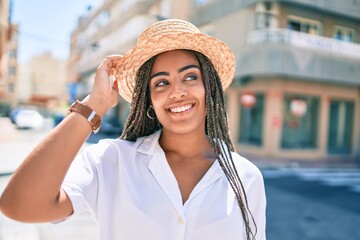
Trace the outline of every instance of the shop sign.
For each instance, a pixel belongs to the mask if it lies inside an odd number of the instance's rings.
[[[247,93],[242,95],[241,96],[240,101],[241,105],[245,107],[245,108],[249,108],[253,107],[256,103],[256,98],[254,94]]]
[[[290,103],[290,110],[291,114],[292,114],[298,117],[301,117],[305,115],[307,111],[307,105],[305,101],[300,99],[292,99]]]

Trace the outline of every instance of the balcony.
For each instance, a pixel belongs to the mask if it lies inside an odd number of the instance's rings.
[[[248,38],[248,43],[253,45],[264,44],[279,44],[290,45],[296,47],[300,47],[308,49],[312,49],[316,50],[325,51],[329,53],[339,54],[360,59],[360,45],[343,41],[338,40],[319,36],[312,35],[300,32],[284,29],[263,29],[251,32]]]
[[[262,29],[251,32],[248,36],[246,47],[240,52],[239,56],[237,70],[237,75],[241,78],[246,78],[257,75],[268,76],[281,76],[308,80],[360,85],[360,45],[334,39],[283,29]]]

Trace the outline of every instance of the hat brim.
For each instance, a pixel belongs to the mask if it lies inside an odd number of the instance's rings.
[[[117,80],[118,84],[119,93],[126,101],[131,102],[133,93],[135,87],[136,75],[142,65],[152,57],[164,52],[180,49],[193,50],[201,53],[208,57],[214,66],[220,78],[224,90],[228,87],[234,78],[235,66],[235,58],[232,52],[226,44],[216,38],[200,33],[192,33],[182,32],[184,33],[168,34],[150,38],[141,45],[137,45],[124,55],[114,74]]]

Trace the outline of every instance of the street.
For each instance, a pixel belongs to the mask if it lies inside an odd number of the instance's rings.
[[[356,240],[360,239],[360,200],[360,169],[346,169],[298,168],[300,167],[287,168],[275,167],[269,168],[265,167],[261,169],[264,177],[267,197],[267,240]],[[15,222],[0,214],[0,240],[31,240],[56,239],[97,240],[96,221],[90,216],[82,216],[68,221],[55,224],[24,224]],[[16,129],[4,118],[0,119],[0,194],[9,180],[9,176],[40,139],[47,133],[49,129],[38,131],[31,130],[21,131]]]
[[[267,197],[267,240],[274,240],[284,239],[298,240],[356,240],[360,239],[360,229],[357,227],[360,223],[360,169],[262,169],[264,175]]]

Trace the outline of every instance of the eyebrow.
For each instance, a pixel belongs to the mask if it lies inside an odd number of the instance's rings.
[[[180,73],[188,69],[192,68],[196,68],[200,70],[200,67],[196,65],[189,65],[185,66],[179,69],[178,72],[179,73]],[[163,75],[164,76],[168,76],[170,75],[169,72],[160,72],[156,73],[150,76],[150,80],[155,77]]]
[[[191,68],[196,68],[200,70],[200,67],[196,65],[189,65],[185,66],[179,69],[178,72],[179,73]]]
[[[155,77],[163,75],[165,76],[169,76],[170,74],[167,72],[160,72],[156,73],[150,76],[150,80]]]

